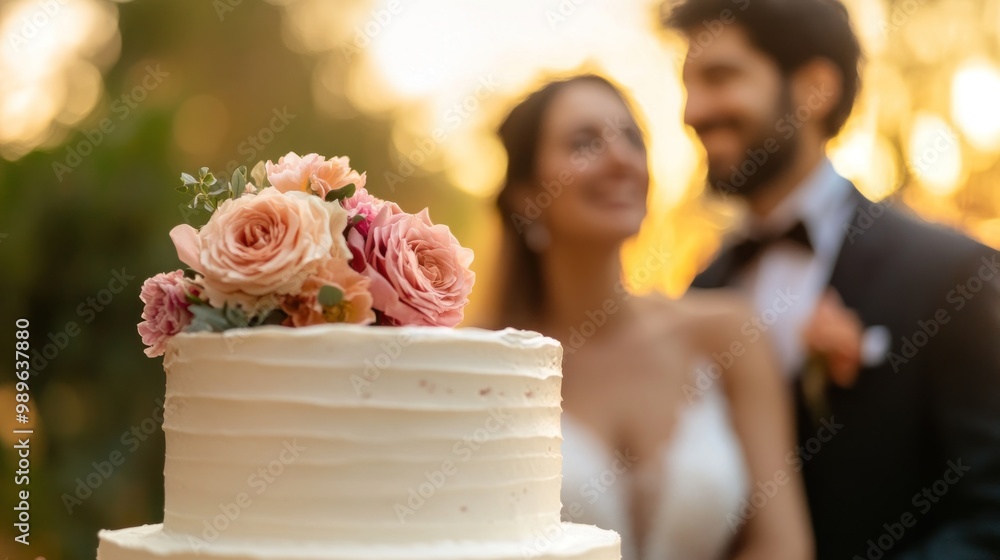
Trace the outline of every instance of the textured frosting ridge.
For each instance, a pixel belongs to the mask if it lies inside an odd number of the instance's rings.
[[[365,327],[341,324],[300,328],[268,327],[213,333],[181,334],[170,341],[164,360],[167,381],[163,428],[166,436],[164,524],[102,532],[99,559],[191,558],[203,552],[235,558],[505,558],[542,557],[618,559],[618,537],[612,532],[560,522],[561,450],[561,345],[534,332],[422,327]],[[547,546],[533,546],[541,535]]]

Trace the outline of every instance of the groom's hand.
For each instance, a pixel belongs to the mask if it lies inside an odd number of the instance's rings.
[[[818,355],[825,360],[830,379],[840,387],[847,388],[853,386],[860,370],[861,360],[862,339],[864,334],[864,326],[857,314],[845,306],[836,290],[830,289],[821,298],[810,320],[806,323],[803,333],[803,341],[810,355]]]

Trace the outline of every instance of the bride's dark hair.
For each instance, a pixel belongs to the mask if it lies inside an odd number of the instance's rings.
[[[505,179],[496,201],[502,224],[502,241],[500,256],[498,296],[494,313],[495,327],[536,328],[540,316],[544,309],[544,283],[539,256],[526,242],[524,225],[528,222],[516,197],[525,193],[524,187],[539,189],[540,185],[536,178],[537,159],[541,126],[547,111],[558,94],[569,86],[579,83],[594,83],[607,87],[628,106],[626,99],[619,89],[605,78],[591,74],[583,74],[569,78],[551,82],[528,96],[514,108],[500,126],[498,133],[508,157]]]

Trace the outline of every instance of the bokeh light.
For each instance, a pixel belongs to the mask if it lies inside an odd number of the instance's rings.
[[[67,129],[81,121],[94,107],[103,89],[101,71],[117,60],[120,41],[117,24],[117,9],[113,3],[96,0],[61,0],[57,2],[39,2],[31,0],[17,0],[0,5],[0,93],[0,158],[17,159],[39,146],[50,146],[62,140]]]

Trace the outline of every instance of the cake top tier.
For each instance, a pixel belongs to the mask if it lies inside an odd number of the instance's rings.
[[[209,358],[213,360],[280,360],[284,365],[321,362],[332,367],[364,364],[366,360],[382,368],[398,363],[408,369],[424,367],[447,372],[452,366],[456,371],[497,372],[509,374],[512,370],[530,376],[558,374],[561,370],[562,348],[558,341],[534,332],[508,328],[496,331],[477,328],[450,328],[417,326],[395,327],[377,327],[346,324],[328,324],[293,329],[279,326],[271,326],[231,330],[221,333],[180,333],[168,345],[164,364],[168,372],[177,361],[188,361]]]

